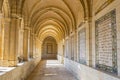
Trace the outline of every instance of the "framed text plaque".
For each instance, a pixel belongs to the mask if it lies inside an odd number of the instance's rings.
[[[78,36],[79,40],[78,38],[79,42],[79,50],[78,48],[79,52],[79,62],[83,64],[86,64],[86,32],[84,27],[83,29],[81,29],[79,33],[79,38]]]
[[[115,10],[114,10],[110,12],[105,15],[96,21],[96,29],[95,27],[96,31],[96,67],[103,70],[113,73],[117,73],[117,39],[116,32],[117,34],[116,29],[116,14]]]

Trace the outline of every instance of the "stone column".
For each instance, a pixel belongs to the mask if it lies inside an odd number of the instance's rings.
[[[3,62],[2,66],[9,66],[8,59],[10,51],[10,18],[5,18],[4,21],[4,49]]]
[[[17,17],[13,17],[11,18],[10,31],[10,35],[9,33],[10,37],[10,48],[9,61],[9,66],[16,66],[18,61],[17,62],[18,58],[17,60],[18,50],[18,46],[19,32],[19,27],[20,19],[17,18]]]
[[[34,34],[33,39],[33,58],[36,58],[36,38]]]
[[[3,1],[5,0],[0,0],[0,12],[2,12]]]
[[[18,50],[19,48],[18,52],[18,56],[22,58],[23,58],[23,38],[24,30],[20,29],[19,34],[19,46]]]
[[[78,51],[77,43],[78,45],[77,40],[77,30],[75,30],[74,39],[74,61],[78,62],[77,61]]]
[[[18,41],[18,55],[17,55],[19,63],[22,62],[23,62],[23,40],[24,28],[24,24],[22,18],[19,25],[20,26],[19,28],[19,32],[18,36],[19,34]]]
[[[26,27],[24,30],[24,39],[23,46],[24,44],[23,50],[23,54],[24,52],[23,57],[24,61],[28,61],[29,60],[30,50],[30,28]]]
[[[3,57],[3,53],[4,45],[3,46],[4,42],[4,31],[3,20],[3,16],[1,12],[0,14],[0,66],[2,66]]]
[[[92,29],[91,20],[88,19],[85,24],[86,28],[86,33],[87,31],[86,36],[86,57],[87,61],[86,61],[88,66],[92,66]]]
[[[30,35],[30,58],[33,58],[33,39],[34,41],[33,36],[34,34],[32,32]]]

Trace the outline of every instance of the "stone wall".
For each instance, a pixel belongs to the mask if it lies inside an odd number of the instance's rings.
[[[65,59],[65,67],[74,74],[74,77],[75,75],[78,80],[120,80],[120,78],[117,78],[119,77],[111,74],[109,74],[105,72],[100,71],[91,67],[78,63],[73,61],[66,58]]]
[[[120,0],[108,0],[108,4],[107,2],[106,4],[106,1],[102,0],[93,0],[93,4],[94,4],[93,6],[92,17],[93,15],[92,20],[85,21],[82,26],[80,25],[77,30],[78,34],[77,32],[77,41],[78,42],[74,41],[77,45],[77,61],[73,60],[70,60],[72,59],[66,57],[64,61],[65,67],[69,70],[80,80],[120,80],[120,61],[119,63],[120,59],[120,44],[119,46],[120,42],[120,4],[119,6]],[[117,74],[113,71],[114,72],[110,72],[106,70],[105,71],[105,67],[102,71],[101,69],[96,67],[96,30],[95,32],[96,26],[96,21],[99,20],[99,19],[112,11],[115,10],[116,12],[116,35],[118,36],[113,38],[116,39],[117,43],[116,47],[117,57]],[[80,56],[79,55],[83,53],[80,53],[79,48],[79,34],[78,36],[79,30],[80,32],[82,28],[86,28],[86,54],[85,52],[86,56],[86,64],[82,64],[79,60],[81,58],[79,58]],[[113,1],[111,4],[109,1]],[[65,55],[68,54],[70,53],[65,53]],[[101,7],[101,6],[105,6],[106,7]],[[115,56],[114,57],[116,60]],[[114,54],[116,54],[115,52]],[[109,63],[108,65],[110,65]],[[113,57],[112,58],[113,60]],[[116,65],[116,62],[115,63]]]
[[[117,60],[118,74],[119,77],[120,73],[120,61],[119,63],[120,57],[120,48],[119,44],[120,42],[120,38],[119,34],[120,30],[119,27],[120,29],[120,18],[119,20],[120,16],[120,4],[119,6],[120,0],[112,0],[114,1],[100,11],[98,11],[100,12],[96,14],[95,12],[99,10],[98,9],[94,8],[98,5],[94,3],[95,5],[93,7],[93,12],[92,27],[92,66],[95,67],[96,63],[95,64],[96,60],[96,55],[95,57],[96,53],[96,49],[95,42],[96,42],[95,38],[96,36],[95,35],[95,31],[96,23],[95,22],[99,19],[113,10],[117,11],[116,12],[116,17],[115,15],[116,19],[116,28],[117,26],[116,31],[117,39],[116,37],[117,43]],[[101,3],[100,0],[99,3]]]
[[[27,78],[28,76],[33,70],[37,65],[39,63],[40,59],[41,58],[35,58],[37,59],[33,59],[29,61],[24,63],[24,64],[17,67],[16,67],[10,71],[9,71],[4,74],[0,75],[0,80],[23,80]]]
[[[56,59],[57,55],[57,45],[56,40],[52,37],[47,37],[44,41],[42,45],[42,58],[45,59]]]

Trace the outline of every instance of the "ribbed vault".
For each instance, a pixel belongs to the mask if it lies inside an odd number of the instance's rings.
[[[84,13],[83,8],[80,1],[78,0],[72,1],[72,2],[69,0],[39,0],[34,1],[32,0],[26,0],[25,3],[27,5],[24,5],[25,11],[26,9],[28,10],[23,12],[26,14],[28,14],[26,18],[27,22],[27,23],[32,30],[32,32],[36,34],[40,39],[42,42],[47,36],[51,36],[55,38],[57,42],[58,41],[62,39],[66,37],[64,36],[67,36],[76,29],[76,28],[80,23],[80,22],[84,20]]]
[[[47,36],[51,36],[53,37],[58,41],[64,38],[70,34],[71,33],[75,31],[80,24],[90,17],[91,17],[90,7],[91,3],[91,0],[73,0],[75,1],[67,0],[8,0],[9,4],[11,4],[7,6],[10,8],[10,12],[9,12],[12,17],[16,16],[17,14],[17,17],[24,19],[24,27],[30,28],[31,32],[36,35],[36,37],[40,38],[40,40],[44,40]],[[0,6],[4,5],[2,4],[3,0],[0,1],[2,1],[0,5]],[[1,6],[0,8],[1,10]]]

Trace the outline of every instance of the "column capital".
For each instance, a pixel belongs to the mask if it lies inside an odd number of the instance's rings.
[[[24,27],[24,30],[29,30],[30,32],[31,28],[29,27]]]
[[[86,23],[87,22],[91,22],[92,21],[92,17],[89,17],[85,18],[83,22]]]
[[[75,31],[73,31],[70,35],[70,37],[74,35],[75,33]]]
[[[11,18],[20,19],[22,19],[22,17],[18,15],[13,13],[12,15],[11,13]]]

